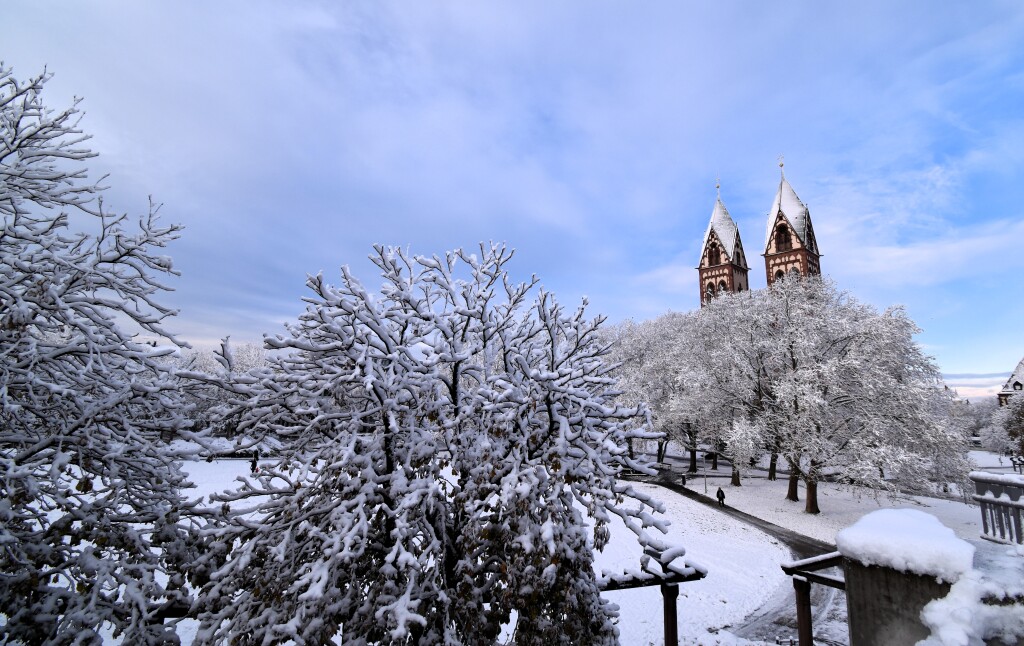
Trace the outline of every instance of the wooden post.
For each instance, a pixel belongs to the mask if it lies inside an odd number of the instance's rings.
[[[678,584],[660,585],[663,597],[664,619],[664,632],[665,646],[678,646],[677,607],[677,599],[679,592]]]
[[[793,582],[796,599],[798,640],[799,646],[813,646],[813,640],[811,606],[811,601],[810,594],[811,586],[810,582],[799,576],[793,576]]]

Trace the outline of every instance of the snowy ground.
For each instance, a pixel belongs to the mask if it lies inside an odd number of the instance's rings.
[[[710,572],[705,580],[681,585],[678,607],[681,644],[706,646],[754,643],[733,636],[722,627],[737,625],[759,608],[789,597],[790,582],[778,565],[792,559],[789,550],[762,532],[656,485],[636,483],[637,488],[653,493],[666,504],[666,515],[671,521],[669,540],[687,547],[687,557],[706,567]],[[979,508],[957,501],[917,497],[877,498],[824,482],[819,488],[821,514],[814,516],[803,513],[803,504],[784,501],[786,480],[770,482],[757,472],[744,478],[743,487],[729,487],[725,468],[719,477],[709,470],[708,489],[712,495],[720,484],[726,492],[728,505],[787,528],[833,544],[836,533],[869,512],[880,508],[907,507],[930,512],[962,538],[977,540],[980,529]],[[607,593],[608,598],[620,606],[621,643],[627,646],[643,646],[662,643],[662,601],[658,587]],[[225,460],[212,463],[196,462],[186,466],[199,495],[234,487],[234,477],[248,473],[249,463],[242,460]],[[613,528],[613,540],[597,560],[598,569],[619,570],[638,567],[639,553],[628,531],[621,527]],[[971,452],[979,468],[1000,472],[1011,472],[1008,463],[1001,467],[996,456],[982,452]],[[184,644],[190,643],[195,629],[194,622],[184,622],[178,627]],[[703,493],[703,478],[690,478],[690,487]]]
[[[800,503],[784,500],[788,483],[785,477],[773,482],[761,477],[748,477],[743,479],[741,488],[729,486],[727,480],[715,483],[715,487],[721,486],[726,493],[726,501],[728,505],[755,516],[813,538],[833,544],[837,532],[851,525],[864,515],[879,508],[913,508],[935,515],[961,538],[977,538],[980,531],[980,513],[978,508],[959,500],[947,500],[914,496],[896,496],[878,495],[829,483],[819,483],[818,488],[818,500],[821,513],[816,516],[804,513],[805,489],[800,487]]]
[[[776,589],[789,584],[778,564],[790,560],[789,550],[760,531],[660,487],[638,483],[637,487],[660,498],[666,504],[666,516],[672,519],[668,539],[687,548],[687,557],[705,566],[709,572],[705,579],[681,585],[678,606],[680,637],[683,644],[732,644],[738,641],[725,634],[715,635],[710,633],[724,626],[738,623],[768,600]],[[621,643],[625,645],[663,644],[663,623],[662,598],[658,587],[607,593],[606,597],[620,605]],[[630,548],[628,531],[621,527],[613,531],[613,541],[597,559],[599,568],[636,567],[640,550]]]
[[[818,488],[820,515],[804,514],[805,489],[801,483],[799,492],[800,502],[785,501],[785,495],[788,482],[784,476],[773,482],[766,479],[764,472],[758,471],[744,475],[741,487],[730,487],[728,466],[724,465],[718,472],[707,471],[710,496],[721,486],[725,492],[728,505],[757,517],[819,540],[833,544],[838,531],[853,524],[865,514],[881,508],[910,508],[924,511],[935,516],[962,539],[978,539],[981,529],[979,508],[960,499],[942,499],[917,496],[890,496],[828,483],[819,483]],[[988,452],[974,451],[968,453],[978,469],[1000,473],[1013,473],[1008,460]],[[691,488],[703,494],[703,479],[700,475],[691,479]]]

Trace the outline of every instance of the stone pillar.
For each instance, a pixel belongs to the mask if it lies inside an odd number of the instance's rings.
[[[851,646],[912,646],[929,635],[929,630],[921,623],[920,614],[925,605],[933,600],[945,597],[951,586],[948,582],[939,583],[934,576],[924,576],[880,566],[867,566],[844,557],[844,570]]]
[[[975,547],[958,538],[933,516],[914,509],[883,509],[868,514],[836,535],[836,544],[843,558],[851,646],[911,646],[930,636],[930,629],[921,622],[921,611],[930,602],[947,596],[953,583],[972,568]]]

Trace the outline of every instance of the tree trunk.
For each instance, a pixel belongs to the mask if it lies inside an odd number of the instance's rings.
[[[668,441],[659,441],[657,445],[657,462],[664,462],[667,452]]]
[[[772,452],[770,458],[769,468],[768,473],[768,480],[773,481],[777,480],[777,474],[778,452]]]
[[[732,469],[732,474],[731,485],[737,487],[741,487],[740,474],[738,468],[734,465]]]
[[[816,461],[812,459],[805,477],[805,482],[807,491],[805,512],[811,514],[819,514],[820,510],[817,497],[817,483],[819,475],[819,465]]]
[[[805,512],[811,514],[819,514],[820,510],[818,505],[817,494],[817,481],[808,477],[805,481],[807,491],[806,498]]]
[[[717,471],[718,469],[718,454],[717,452],[713,452],[711,453],[712,461],[712,465],[711,470],[713,470]]]
[[[787,491],[786,500],[799,502],[798,489],[799,475],[794,468],[789,475],[788,489]]]
[[[695,473],[698,471],[697,462],[697,448],[693,447],[689,449],[690,455],[690,465],[688,469],[688,473]]]

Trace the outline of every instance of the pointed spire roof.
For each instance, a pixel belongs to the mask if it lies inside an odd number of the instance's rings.
[[[800,199],[786,178],[783,170],[778,191],[768,215],[765,246],[768,247],[774,233],[774,228],[777,216],[780,210],[785,216],[803,245],[809,251],[815,254],[819,253],[816,245],[816,241],[812,231],[809,210]]]
[[[707,247],[712,231],[716,234],[731,262],[736,262],[736,246],[741,246],[738,227],[734,222],[719,195],[716,200],[709,224],[705,234],[702,249],[702,253]]]
[[[1015,391],[1013,388],[1013,383],[1018,382],[1024,384],[1024,359],[1022,359],[1017,366],[1009,378],[1000,392],[1006,394],[1018,393],[1021,391]]]

